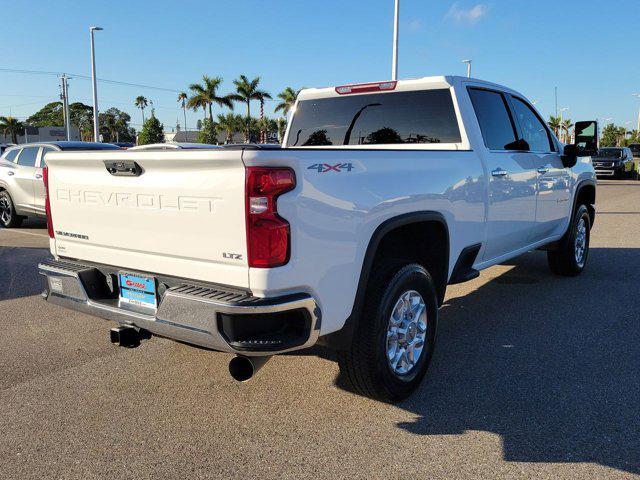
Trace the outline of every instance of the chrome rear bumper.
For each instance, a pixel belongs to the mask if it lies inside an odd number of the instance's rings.
[[[230,292],[213,285],[192,285],[186,280],[180,285],[169,287],[159,295],[157,311],[153,312],[120,305],[116,296],[102,293],[106,290],[105,276],[98,265],[63,260],[50,260],[39,264],[39,273],[46,278],[47,288],[43,295],[51,303],[123,324],[146,330],[153,334],[219,351],[252,356],[271,355],[310,347],[315,344],[319,336],[321,317],[316,301],[307,293],[274,298],[257,298],[246,293]],[[233,341],[224,334],[224,325],[233,325],[234,320],[250,319],[257,322],[263,318],[289,315],[293,312],[303,315],[306,327],[295,344],[278,342],[277,338],[265,341],[259,339],[242,342]],[[104,281],[105,285],[97,285]]]

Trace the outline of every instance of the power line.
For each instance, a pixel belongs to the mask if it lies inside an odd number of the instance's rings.
[[[104,83],[122,85],[132,87],[144,88],[175,93],[179,93],[179,90],[171,89],[149,85],[118,81],[114,80],[97,78],[97,81]],[[5,68],[0,68],[1,72],[15,73],[41,75],[50,75],[57,76],[62,75],[63,72],[44,71],[34,70],[29,70]],[[83,75],[72,73],[67,74],[79,79],[91,80],[90,76]]]

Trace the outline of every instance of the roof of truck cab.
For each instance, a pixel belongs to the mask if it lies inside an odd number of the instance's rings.
[[[449,76],[434,76],[418,78],[402,79],[397,81],[396,87],[392,90],[377,91],[356,93],[350,95],[365,95],[375,93],[389,93],[401,91],[421,90],[447,88],[464,84],[507,91],[513,93],[519,93],[509,88],[489,81],[473,78],[469,78],[465,76],[447,75]],[[337,93],[336,89],[341,86],[386,83],[392,81],[388,80],[381,80],[379,81],[356,83],[316,88],[311,88],[303,89],[298,96],[298,100],[302,100],[344,96]]]

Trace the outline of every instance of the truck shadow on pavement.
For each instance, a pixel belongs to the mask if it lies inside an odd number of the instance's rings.
[[[640,249],[591,248],[588,269],[578,278],[562,278],[551,275],[543,252],[532,252],[514,261],[512,269],[465,295],[449,299],[441,310],[437,349],[427,377],[418,392],[398,406],[417,415],[417,420],[397,425],[402,429],[418,435],[462,434],[473,430],[497,433],[502,438],[505,460],[520,462],[593,462],[628,472],[640,473],[640,317],[638,313],[640,294]]]
[[[49,250],[44,248],[6,247],[0,247],[0,301],[19,298],[38,294],[42,292],[44,288],[44,284],[41,276],[39,275],[37,267],[38,263],[50,256]]]

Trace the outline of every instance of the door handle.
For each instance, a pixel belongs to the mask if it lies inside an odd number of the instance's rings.
[[[15,175],[15,172],[11,171],[8,171],[7,174],[8,176],[12,176]]]
[[[549,167],[539,167],[537,170],[537,172],[541,174],[545,174],[549,172]]]
[[[507,175],[508,175],[508,173],[507,171],[502,169],[503,168],[497,168],[491,172],[492,176],[497,177],[503,177]]]
[[[40,174],[36,173],[35,176],[36,179],[41,179],[43,178],[42,174]]]

